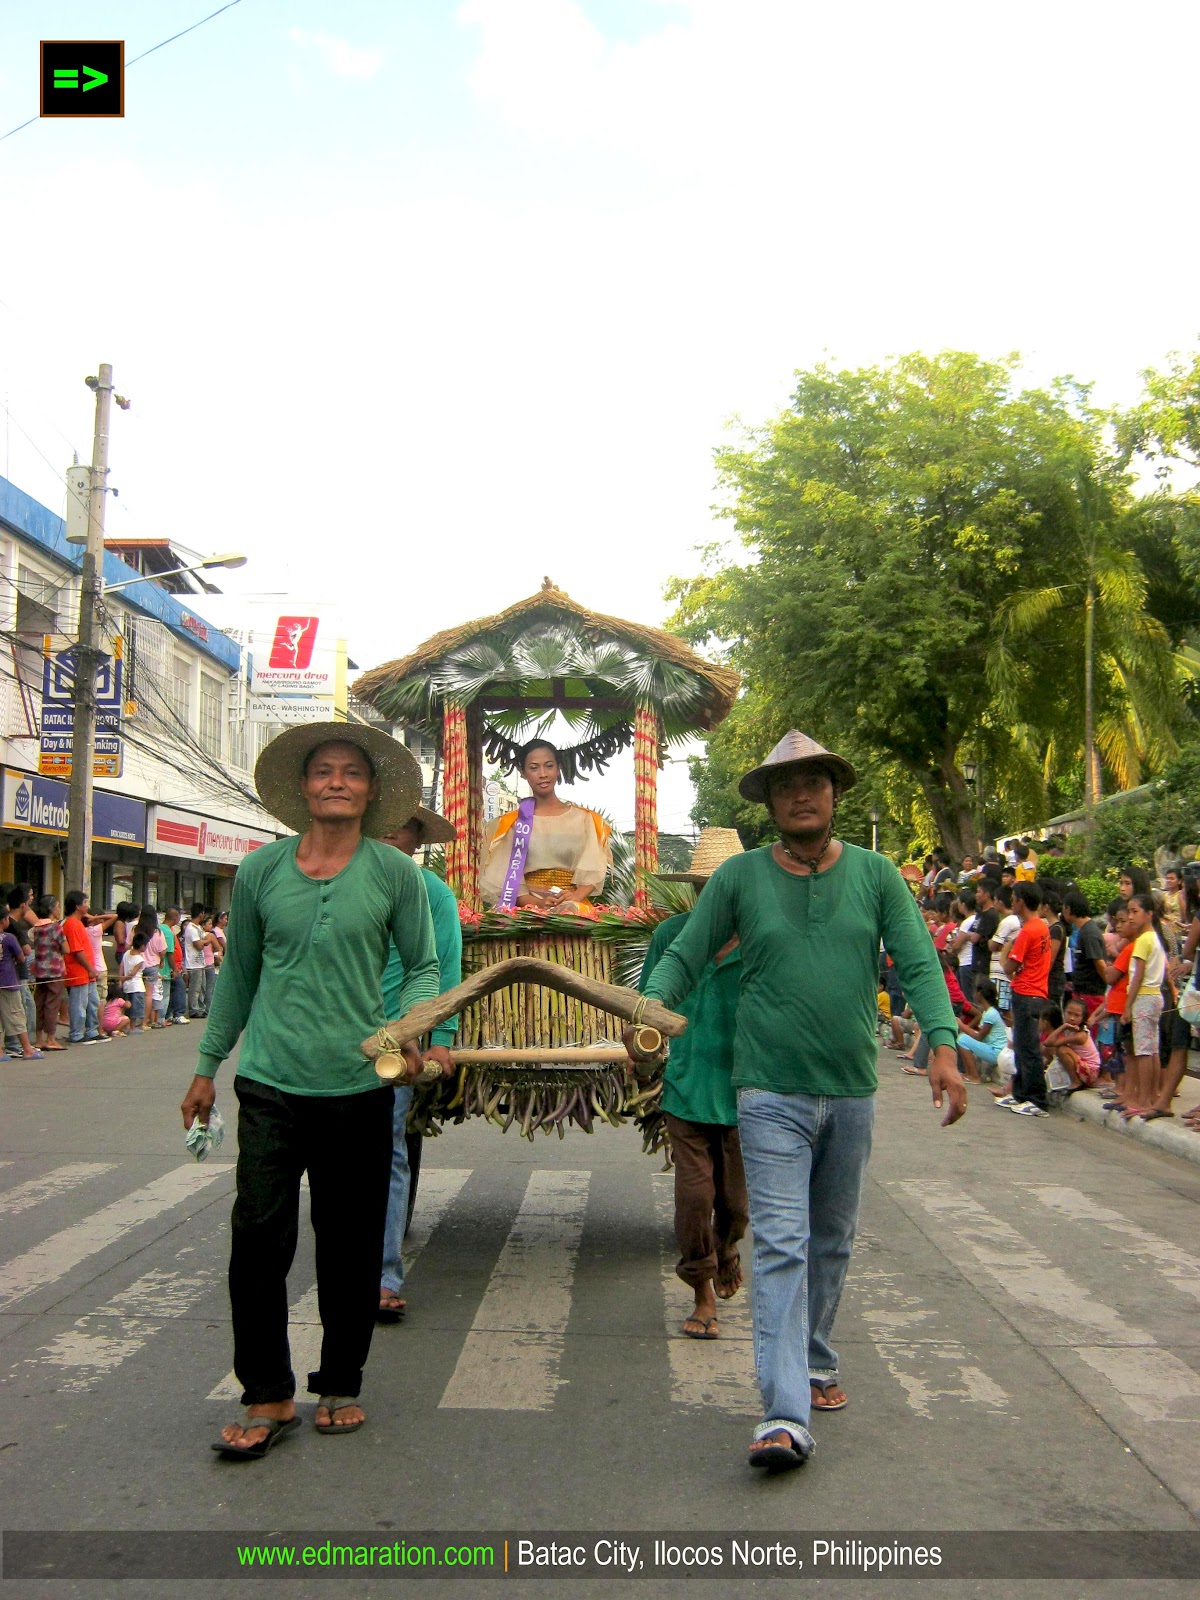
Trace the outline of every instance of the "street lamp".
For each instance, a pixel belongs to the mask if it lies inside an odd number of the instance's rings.
[[[978,769],[977,764],[973,759],[965,759],[962,764],[962,769],[964,778],[968,786],[974,786],[975,781]]]
[[[878,828],[881,817],[880,811],[876,805],[872,805],[870,812],[870,819],[872,831],[872,852],[878,852]]]
[[[162,572],[142,574],[115,584],[103,584],[103,594],[108,594],[140,582],[155,582],[163,578],[214,568],[234,569],[244,566],[248,559],[243,553],[229,553],[208,558],[193,565],[180,567]]]

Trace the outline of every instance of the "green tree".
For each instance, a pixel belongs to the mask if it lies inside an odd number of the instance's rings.
[[[1064,464],[1077,454],[1087,391],[1066,379],[1046,391],[1017,391],[1014,357],[995,363],[965,352],[908,356],[879,367],[837,372],[824,365],[798,374],[790,409],[735,447],[717,451],[718,471],[746,556],[744,563],[714,561],[708,573],[668,588],[677,603],[674,625],[692,638],[721,640],[751,686],[756,702],[743,720],[728,719],[709,743],[716,771],[753,725],[758,757],[791,724],[828,744],[884,763],[917,788],[941,840],[956,857],[977,847],[972,799],[960,762],[968,754],[987,768],[989,789],[1038,795],[1042,788],[1042,764],[1035,738],[1014,739],[1012,725],[995,717],[987,661],[996,612],[1015,587],[1046,585],[1072,524],[1063,485]],[[1036,682],[1024,696],[1040,711]]]
[[[1065,661],[1077,661],[1082,693],[1084,804],[1090,807],[1102,794],[1101,751],[1122,789],[1139,784],[1145,763],[1159,769],[1176,748],[1174,729],[1180,717],[1179,674],[1167,629],[1148,609],[1148,578],[1130,546],[1139,524],[1161,530],[1159,521],[1132,497],[1129,475],[1105,455],[1095,419],[1080,426],[1080,451],[1072,471],[1062,481],[1060,568],[1068,575],[1038,587],[1017,589],[1001,602],[987,668],[1002,715],[1020,721],[1036,679],[1045,673],[1044,660],[1030,660],[1027,645],[1051,638]],[[1079,732],[1070,728],[1078,696],[1062,692],[1062,674],[1055,672],[1055,695],[1037,695],[1039,726],[1073,755]]]

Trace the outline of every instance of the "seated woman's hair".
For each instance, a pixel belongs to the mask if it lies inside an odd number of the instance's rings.
[[[542,749],[549,751],[557,763],[561,765],[561,758],[558,749],[546,739],[536,738],[521,746],[518,755],[518,770],[524,771],[529,756],[537,750]]]
[[[996,986],[990,978],[976,980],[974,992],[976,996],[986,1002],[987,1007],[996,1007],[998,1000],[998,991]]]

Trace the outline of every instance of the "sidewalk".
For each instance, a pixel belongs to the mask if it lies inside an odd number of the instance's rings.
[[[1065,1110],[1079,1118],[1110,1129],[1124,1136],[1150,1145],[1166,1153],[1200,1164],[1200,1133],[1192,1131],[1179,1121],[1180,1114],[1200,1104],[1200,1080],[1185,1075],[1174,1103],[1175,1119],[1158,1119],[1148,1124],[1140,1119],[1123,1120],[1117,1112],[1105,1112],[1098,1093],[1094,1090],[1082,1091],[1072,1095],[1066,1100]]]

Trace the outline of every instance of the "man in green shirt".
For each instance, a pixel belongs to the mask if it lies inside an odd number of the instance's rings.
[[[393,1150],[385,1232],[378,1319],[392,1324],[403,1317],[407,1304],[401,1293],[404,1282],[402,1248],[419,1176],[422,1135],[408,1132],[407,1121],[414,1092],[410,1083],[396,1087],[393,1121]],[[445,992],[462,982],[462,933],[457,900],[448,885],[435,872],[423,867],[421,871],[430,903],[439,968],[439,992]],[[411,858],[422,845],[452,842],[459,835],[447,818],[421,805],[404,826],[383,840]],[[405,976],[404,962],[394,944],[383,977],[383,1002],[387,1019],[399,1018],[405,1008],[400,999]],[[447,1074],[455,1070],[448,1051],[457,1031],[458,1019],[454,1016],[433,1029],[425,1059],[433,1061]]]
[[[949,1100],[944,1126],[966,1110],[966,1091],[956,1060],[957,1028],[936,954],[912,897],[895,867],[884,857],[833,838],[833,819],[841,792],[858,780],[852,764],[794,730],[739,785],[743,797],[766,804],[780,836],[778,843],[731,858],[714,874],[683,932],[659,962],[644,992],[674,1008],[695,987],[713,956],[735,935],[741,940],[742,976],[735,1035],[733,1079],[754,1238],[752,1294],[756,1369],[765,1411],[748,1456],[752,1465],[776,1471],[800,1465],[812,1451],[811,1410],[838,1410],[848,1402],[838,1383],[838,1357],[829,1342],[852,1247],[871,1138],[876,1077],[876,997],[880,941],[893,959],[910,1004],[932,1048],[929,1077],[935,1107]]]
[[[300,1179],[308,1171],[323,1341],[319,1370],[308,1374],[308,1391],[319,1395],[315,1426],[325,1434],[355,1431],[366,1419],[357,1402],[375,1320],[392,1145],[393,1088],[381,1085],[358,1043],[385,1022],[380,980],[393,942],[406,968],[400,1011],[441,992],[428,899],[419,869],[407,857],[378,841],[411,815],[420,796],[421,770],[405,747],[380,731],[356,724],[329,723],[291,729],[267,746],[256,765],[256,785],[265,808],[301,834],[266,845],[246,859],[235,878],[225,963],[200,1049],[197,1071],[182,1105],[184,1126],[207,1121],[215,1098],[214,1075],[244,1033],[234,1085],[239,1101],[237,1183],[229,1275],[236,1371],[243,1387],[246,1422],[227,1426],[214,1448],[232,1457],[259,1457],[298,1425],[287,1335],[287,1275],[297,1245]],[[410,1082],[421,1069],[420,1053],[411,1045],[404,1050]]]
[[[749,1220],[745,1177],[737,1130],[736,1098],[731,1083],[734,1032],[741,973],[741,954],[736,938],[717,953],[680,1009],[689,1022],[687,1032],[672,1042],[663,1081],[662,1102],[674,1165],[675,1233],[681,1254],[675,1272],[693,1291],[696,1304],[681,1329],[688,1338],[709,1339],[719,1337],[716,1298],[729,1299],[742,1285],[739,1245]],[[659,875],[666,880],[692,882],[700,894],[720,863],[743,849],[734,829],[706,828],[699,838],[687,873]],[[690,911],[664,919],[655,930],[640,976],[643,992],[663,955],[688,924]]]

